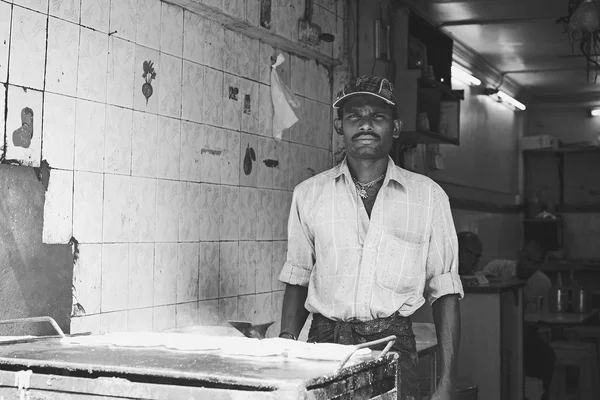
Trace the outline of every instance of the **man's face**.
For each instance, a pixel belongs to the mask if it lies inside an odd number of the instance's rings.
[[[354,95],[342,104],[343,112],[343,118],[335,120],[335,126],[338,133],[343,134],[348,156],[357,159],[376,159],[387,158],[393,144],[393,138],[399,136],[401,124],[399,120],[394,120],[392,106],[383,100],[371,95]]]

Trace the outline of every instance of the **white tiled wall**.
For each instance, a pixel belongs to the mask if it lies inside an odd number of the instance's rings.
[[[0,112],[0,128],[11,144],[13,132],[21,127],[24,106],[33,110],[33,139],[29,149],[7,146],[5,157],[34,167],[46,160],[52,170],[45,203],[43,236],[46,243],[67,243],[73,236],[78,243],[74,274],[74,298],[85,310],[85,315],[72,318],[71,331],[158,330],[195,324],[217,324],[236,317],[262,323],[279,319],[283,292],[277,276],[285,259],[287,218],[293,187],[303,179],[330,167],[331,88],[328,70],[316,62],[285,53],[286,62],[278,68],[283,81],[291,87],[303,103],[299,123],[284,134],[282,143],[271,138],[270,63],[275,51],[271,46],[226,29],[221,25],[157,0],[0,0],[0,107],[9,113]],[[277,0],[273,2],[273,33],[295,40],[297,21],[303,14],[305,5],[289,0]],[[313,20],[327,32],[343,32],[342,1],[322,0],[316,2]],[[224,12],[258,26],[260,2],[253,0],[205,1]],[[341,47],[341,33],[335,43],[323,43],[320,52],[337,57]],[[143,76],[145,65],[151,62],[157,76]],[[276,169],[265,166],[265,159],[279,160]],[[246,167],[251,148],[257,159]],[[245,96],[250,97],[250,108],[243,109]],[[237,87],[237,99],[229,92]]]

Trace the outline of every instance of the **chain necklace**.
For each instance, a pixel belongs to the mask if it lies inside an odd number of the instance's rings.
[[[376,184],[380,181],[385,177],[385,173],[383,174],[377,178],[367,183],[362,184],[364,183],[359,182],[356,178],[352,178],[356,188],[360,197],[364,199],[369,197],[369,194],[366,190],[370,188]]]

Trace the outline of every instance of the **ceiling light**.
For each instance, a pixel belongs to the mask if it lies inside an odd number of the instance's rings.
[[[513,107],[523,111],[526,109],[526,106],[522,103],[510,96],[504,92],[494,88],[484,88],[484,94],[485,94],[495,99],[495,100],[504,104],[509,104]]]
[[[600,116],[600,108],[595,108],[590,111],[592,117],[593,116]]]
[[[455,63],[453,63],[451,69],[452,78],[453,77],[466,84],[469,85],[477,86],[481,84],[481,81],[477,78],[473,76],[467,71],[462,68]]]

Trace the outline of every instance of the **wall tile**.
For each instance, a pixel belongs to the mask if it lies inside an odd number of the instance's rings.
[[[183,59],[191,61],[201,64],[205,64],[204,49],[203,32],[205,28],[204,27],[207,22],[198,15],[184,10],[183,41]]]
[[[306,83],[308,78],[306,74],[306,62],[302,59],[296,56],[291,56],[291,89],[296,95],[305,96],[306,87],[307,87]]]
[[[258,63],[259,79],[260,83],[267,85],[270,85],[271,81],[271,65],[275,62],[277,53],[271,45],[261,41],[259,44],[259,59]]]
[[[239,189],[240,194],[239,217],[239,240],[256,240],[257,234],[257,219],[258,197],[257,188],[241,187]]]
[[[180,167],[180,176],[181,180],[200,182],[200,162],[202,143],[203,129],[203,125],[185,121],[182,121],[181,126],[181,144]]]
[[[234,296],[238,295],[239,289],[239,265],[238,242],[220,242],[220,271],[219,275],[220,283],[220,288],[219,295],[222,297]]]
[[[242,55],[238,59],[238,66],[240,75],[248,79],[255,81],[259,80],[259,40],[251,38],[241,34],[241,47]]]
[[[241,123],[242,131],[250,133],[257,134],[259,125],[259,102],[258,83],[243,78],[240,90],[240,100],[242,103],[242,108]]]
[[[108,69],[107,78],[107,90],[106,99],[107,103],[133,109],[134,87],[135,44],[111,35],[109,41]],[[136,86],[135,90],[141,89]]]
[[[319,64],[317,70],[318,81],[317,88],[317,100],[321,102],[329,104],[331,101],[332,90],[331,87],[331,82],[329,76],[329,72],[323,65]]]
[[[129,332],[151,332],[153,328],[153,308],[144,308],[140,309],[131,310],[127,311],[127,315],[128,329]]]
[[[257,181],[257,169],[256,165],[258,161],[256,157],[257,143],[257,136],[241,133],[240,150],[241,150],[240,159],[240,186],[256,187]]]
[[[6,89],[5,85],[0,85],[0,110],[4,110],[6,105],[5,102],[7,89]],[[6,124],[4,113],[0,113],[0,132],[2,132],[0,135],[0,139],[3,143],[5,138],[4,135]],[[1,148],[0,146],[0,157],[4,156],[5,154],[5,150],[3,145]]]
[[[238,307],[238,297],[228,297],[226,298],[220,298],[218,301],[219,324],[225,324],[229,320],[239,320]]]
[[[227,74],[224,74],[223,101],[223,126],[228,129],[239,131],[241,127],[241,118],[244,100],[243,91],[241,78]]]
[[[103,192],[103,174],[75,171],[74,176],[73,218],[73,236],[77,239],[79,243],[101,243],[102,239]]]
[[[267,189],[258,189],[257,194],[257,212],[256,222],[257,220],[256,237],[257,240],[273,240],[273,200],[272,191]]]
[[[136,43],[158,50],[160,43],[161,2],[158,0],[138,0],[136,32]]]
[[[158,95],[159,103],[158,110],[159,114],[175,118],[179,118],[181,115],[182,103],[182,59],[161,53],[160,58],[160,64],[161,78],[158,82]]]
[[[245,9],[244,0],[223,0],[222,7],[222,11],[227,14],[237,19],[244,19]]]
[[[204,326],[213,326],[219,323],[219,300],[205,300],[198,302],[198,324]]]
[[[198,293],[199,299],[214,299],[219,297],[219,285],[220,287],[219,274],[220,257],[219,250],[219,242],[200,242],[199,247],[199,260],[198,264],[199,276],[199,284]]]
[[[270,292],[272,283],[272,252],[273,246],[272,242],[266,241],[259,242],[255,242],[256,252],[256,293]]]
[[[201,184],[201,207],[199,227],[200,236],[200,240],[206,241],[211,240],[219,240],[219,236],[222,211],[221,193],[219,185],[205,184]]]
[[[253,294],[250,295],[238,296],[238,319],[245,321],[254,322],[255,318],[256,310],[256,296]]]
[[[181,182],[181,202],[179,214],[179,241],[200,241],[199,223],[202,203],[201,188],[200,183],[185,182]]]
[[[339,59],[344,56],[344,22],[342,18],[338,17],[336,20],[336,29],[335,38],[333,44],[333,59]],[[341,3],[343,2],[338,2]]]
[[[132,42],[134,42],[136,38],[137,22],[137,0],[120,0],[118,1],[111,1],[110,8],[110,32],[116,32],[114,35]]]
[[[130,243],[129,249],[128,302],[129,309],[147,307],[153,306],[154,258],[154,243]]]
[[[156,194],[157,188],[157,180],[153,179],[131,177],[131,188],[130,223],[131,230],[130,239],[131,242],[154,242],[157,222],[157,198]],[[176,225],[176,221],[170,221],[170,223]]]
[[[316,60],[306,60],[304,65],[305,69],[305,80],[304,95],[308,98],[312,100],[318,100],[319,82],[319,70]],[[294,70],[292,73],[296,72]]]
[[[105,334],[105,333],[120,332],[126,332],[128,329],[127,325],[128,321],[128,311],[118,311],[116,312],[112,312],[100,314],[100,333]]]
[[[11,30],[12,8],[8,3],[0,2],[0,83],[7,83],[9,51]]]
[[[44,14],[48,12],[48,0],[14,0],[12,1],[15,5],[19,5],[27,8]]]
[[[278,167],[274,169],[273,184],[273,188],[278,189],[288,189],[289,162],[288,164],[289,151],[290,143],[283,141],[279,142],[275,141],[275,151],[276,159],[278,162]]]
[[[271,293],[256,294],[256,308],[255,323],[258,324],[272,322],[275,320],[272,317],[272,302]]]
[[[160,42],[160,50],[163,52],[168,53],[177,57],[182,57],[183,53],[183,16],[184,12],[182,8],[177,6],[161,2]]]
[[[223,70],[230,74],[241,76],[242,74],[242,62],[239,55],[245,52],[242,42],[242,35],[239,33],[225,28],[224,34],[223,63]]]
[[[181,124],[179,120],[165,117],[159,117],[158,122],[158,154],[157,177],[164,179],[179,179],[179,159],[181,151],[181,139],[180,128]]]
[[[179,229],[178,218],[180,200],[179,187],[179,182],[158,179],[156,185],[156,223],[155,240],[158,242],[177,242]]]
[[[132,146],[132,176],[139,176],[156,178],[157,172],[157,167],[158,119],[156,115],[135,111],[134,110],[133,117]]]
[[[219,127],[223,125],[223,106],[224,98],[223,94],[224,84],[224,73],[221,71],[206,67],[205,70],[205,74],[203,98],[203,119],[205,123]]]
[[[136,44],[136,49],[134,71],[135,80],[134,85],[133,108],[137,110],[155,114],[158,112],[158,95],[159,83],[162,78],[162,72],[159,67],[159,52]]]
[[[176,326],[176,305],[166,305],[168,306],[153,307],[153,331],[160,332],[175,328]]]
[[[50,0],[49,5],[49,15],[63,19],[77,24],[80,20],[80,0]]]
[[[79,52],[79,33],[80,29],[77,25],[55,18],[50,17],[48,23],[48,35],[45,90],[47,91],[75,96],[77,92],[78,58]]]
[[[78,317],[74,317],[71,319],[70,334],[79,333],[83,333],[100,334],[100,313],[95,315],[89,315]]]
[[[73,171],[53,170],[51,174],[49,184],[45,194],[42,242],[46,244],[64,244],[68,243],[72,236],[72,220],[73,180]]]
[[[102,295],[101,312],[108,312],[128,309],[128,300],[129,296],[128,289],[128,283],[129,257],[128,244],[105,244],[102,245]]]
[[[222,162],[221,167],[221,184],[238,185],[240,180],[240,133],[235,131],[227,130],[223,130],[223,151],[221,159]]]
[[[108,35],[82,27],[80,29],[80,41],[78,71],[77,84],[77,97],[104,103],[106,100],[106,95],[108,63]]]
[[[273,214],[272,223],[273,239],[276,240],[281,240],[285,239],[285,223],[282,218],[283,212],[282,210],[284,201],[285,191],[274,190],[270,193],[272,194]]]
[[[193,305],[197,305],[196,303],[199,298],[199,257],[198,253],[199,249],[199,245],[196,241],[195,243],[179,243],[178,256],[177,285],[177,303],[194,301]]]
[[[7,104],[8,111],[6,121],[6,143],[5,155],[7,160],[16,160],[22,165],[40,167],[41,152],[42,102],[42,92],[9,85],[8,87]]]
[[[177,265],[178,259],[177,257],[178,247],[177,243],[155,243],[155,250],[154,283],[154,306],[158,306],[176,303],[177,285]]]
[[[44,96],[43,146],[42,151],[42,159],[46,160],[52,168],[73,169],[74,161],[75,121],[75,108],[76,100],[73,98],[54,94],[46,92]]]
[[[184,60],[183,64],[182,97],[182,104],[181,115],[182,119],[197,122],[202,122],[203,112],[202,103],[203,105],[203,96],[197,95],[200,93],[204,93],[204,76],[205,68],[201,65]]]
[[[246,0],[245,9],[245,18],[252,26],[259,27],[260,23],[261,1],[260,0]]]
[[[273,133],[272,125],[273,119],[273,104],[271,94],[271,90],[270,86],[259,84],[259,102],[258,123],[257,134],[263,136],[268,137],[272,137]]]
[[[287,255],[287,242],[283,241],[277,241],[273,242],[272,279],[272,290],[281,290],[285,288],[285,285],[278,279],[282,269],[286,261]]]
[[[273,188],[273,180],[274,170],[276,166],[272,164],[276,161],[274,139],[263,137],[257,137],[257,161],[255,165],[257,172],[257,187],[262,188]]]
[[[220,183],[220,168],[223,149],[223,136],[222,129],[211,126],[205,125],[203,131],[201,138],[200,165],[200,182],[216,183]]]
[[[276,291],[278,292],[273,292],[271,298],[272,302],[272,306],[271,310],[272,310],[273,319],[277,321],[280,321],[283,302],[283,296],[284,292],[282,291]]]
[[[121,175],[105,174],[104,177],[103,217],[103,242],[128,242],[130,237],[129,205],[131,196],[130,177]]]
[[[183,328],[198,325],[198,301],[191,302],[182,304],[176,304],[176,324],[177,328]]]
[[[106,106],[106,128],[104,152],[104,171],[108,173],[131,175],[131,148],[132,138],[133,116],[132,110],[124,108],[111,106]]]
[[[256,249],[255,242],[247,241],[241,241],[239,244],[239,289],[238,293],[241,295],[252,294],[256,293]]]
[[[46,16],[30,10],[19,7],[13,7],[12,26],[10,41],[10,50],[9,83],[36,89],[42,90],[44,81],[46,50]]]
[[[108,33],[110,9],[110,0],[86,0],[81,2],[81,25],[101,32]]]
[[[102,244],[79,244],[79,250],[78,257],[74,264],[73,275],[73,286],[74,298],[84,309],[87,314],[94,314],[100,312],[101,300],[101,274]]]
[[[222,211],[221,215],[219,236],[220,240],[238,240],[239,236],[239,217],[240,211],[239,190],[238,186],[221,185],[221,193]]]
[[[208,66],[218,70],[222,70],[224,62],[224,54],[226,50],[225,43],[225,30],[221,24],[217,22],[207,20],[200,26],[201,30],[201,37],[204,38],[203,45],[203,63]]]

